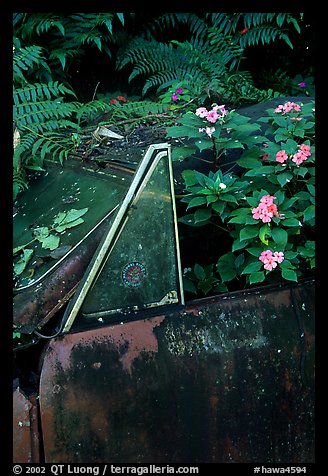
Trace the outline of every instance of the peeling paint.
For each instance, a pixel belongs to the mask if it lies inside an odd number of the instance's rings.
[[[230,313],[221,312],[217,317],[217,321],[210,321],[210,316],[205,310],[202,312],[198,312],[199,319],[195,321],[192,315],[189,315],[188,323],[183,322],[177,327],[172,323],[168,324],[165,331],[165,335],[168,351],[174,355],[191,355],[206,352],[210,354],[215,353],[230,352],[237,348],[248,347],[258,348],[268,344],[267,339],[263,334],[262,322],[260,318],[256,313],[248,312],[241,314],[238,321],[233,319]],[[189,320],[192,316],[192,321]]]

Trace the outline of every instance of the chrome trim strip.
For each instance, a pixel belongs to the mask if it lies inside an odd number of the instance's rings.
[[[100,244],[85,274],[85,278],[82,279],[73,298],[68,305],[63,317],[64,323],[66,314],[69,314],[63,326],[63,332],[68,332],[70,329],[83,302],[87,294],[104,264],[109,256],[109,246],[111,251],[118,238],[117,233],[121,233],[128,219],[126,215],[131,207],[140,196],[139,188],[145,186],[151,175],[151,171],[162,157],[168,154],[168,144],[155,144],[150,146],[140,163],[133,178],[132,182],[111,226],[107,234],[104,239]],[[149,169],[148,168],[153,156],[154,152],[164,148],[167,150],[158,153]],[[119,231],[119,226],[124,218],[126,218],[123,225]]]

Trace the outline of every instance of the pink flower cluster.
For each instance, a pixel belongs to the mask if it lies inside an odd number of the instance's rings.
[[[259,260],[263,262],[264,264],[264,269],[270,271],[275,268],[276,268],[277,264],[282,262],[284,259],[284,253],[282,252],[277,252],[277,251],[273,253],[271,250],[267,250],[262,252],[259,258]]]
[[[208,111],[205,107],[200,107],[196,110],[195,114],[200,117],[202,118],[206,118],[209,122],[214,123],[219,119],[222,119],[228,113],[226,110],[224,105],[219,106],[215,104],[212,105],[212,110]]]
[[[302,145],[298,145],[299,150],[293,155],[291,157],[293,162],[299,165],[308,158],[311,154],[310,150],[310,146],[305,144],[300,144]],[[276,154],[276,161],[282,164],[285,163],[289,156],[287,155],[285,150],[284,149],[279,151]]]
[[[176,101],[180,99],[179,94],[182,94],[184,90],[181,88],[176,88],[175,92],[171,95],[171,99],[174,101]]]
[[[215,124],[218,120],[223,123],[223,119],[228,113],[227,109],[226,111],[224,104],[219,106],[217,104],[213,104],[212,106],[212,110],[208,111],[205,107],[200,107],[196,110],[195,114],[201,118],[206,118],[207,121],[213,124]],[[215,130],[215,127],[206,127],[204,128],[199,128],[199,132],[206,132],[210,138]]]
[[[301,110],[301,108],[299,104],[292,102],[289,101],[284,104],[285,105],[280,105],[276,108],[275,108],[274,112],[279,113],[285,114],[293,110],[294,111],[300,112]]]
[[[277,206],[273,203],[273,200],[277,198],[276,197],[268,195],[264,195],[260,200],[258,207],[252,209],[253,218],[256,219],[261,219],[263,223],[267,223],[270,222],[274,215],[275,216],[280,216],[278,212]]]

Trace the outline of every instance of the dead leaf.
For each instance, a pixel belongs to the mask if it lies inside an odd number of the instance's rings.
[[[97,140],[101,140],[102,138],[106,137],[110,139],[124,139],[124,136],[122,136],[112,131],[106,127],[104,126],[98,126],[95,131],[94,134],[94,135]]]
[[[20,136],[19,132],[17,128],[15,128],[13,135],[13,146],[15,151],[16,147],[20,144]]]

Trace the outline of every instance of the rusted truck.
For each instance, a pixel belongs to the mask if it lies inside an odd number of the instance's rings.
[[[314,463],[314,278],[295,283],[264,286],[185,301],[183,285],[174,183],[170,143],[151,144],[139,160],[114,160],[106,168],[69,160],[62,169],[50,165],[47,174],[37,178],[14,211],[14,242],[17,247],[29,242],[33,226],[55,228],[61,241],[57,254],[42,248],[42,241],[35,240],[35,255],[15,283],[14,310],[14,326],[21,338],[15,349],[13,436],[13,463],[156,463],[160,464],[241,463]],[[60,228],[60,216],[63,224],[72,210],[84,210],[77,226]]]

